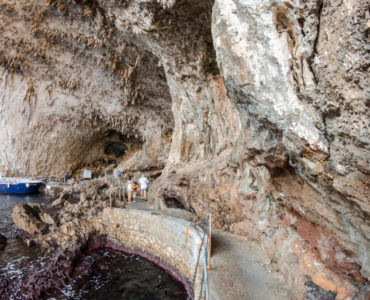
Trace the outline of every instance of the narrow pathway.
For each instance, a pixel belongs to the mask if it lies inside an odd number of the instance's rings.
[[[212,248],[211,269],[209,272],[209,295],[211,300],[285,300],[289,299],[289,290],[281,274],[270,269],[268,264],[269,262],[267,258],[256,244],[245,239],[244,237],[213,230],[212,235]],[[174,209],[152,211],[154,212],[192,221],[193,217],[191,213],[184,210]],[[152,210],[146,201],[139,200],[135,203],[126,204],[126,208],[133,209]]]
[[[281,273],[276,272],[269,269],[268,260],[261,250],[256,244],[246,240],[244,237],[222,232],[214,231],[212,235],[212,248],[211,269],[209,272],[209,281],[210,299],[215,300],[283,300],[289,299],[289,291]]]
[[[150,206],[147,201],[142,200],[139,198],[136,202],[128,203],[126,203],[126,208],[128,209],[149,210],[153,211],[155,213],[172,216],[173,217],[180,218],[189,221],[194,221],[194,215],[188,211],[180,209],[177,209],[153,210]]]
[[[136,202],[126,203],[126,208],[131,209],[148,210],[152,210],[147,201],[146,201],[139,199]]]

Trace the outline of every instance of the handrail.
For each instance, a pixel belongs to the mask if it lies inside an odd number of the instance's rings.
[[[210,214],[202,220],[192,225],[195,229],[201,239],[201,244],[199,249],[198,254],[197,260],[191,285],[191,295],[187,298],[190,299],[194,291],[194,286],[198,270],[200,259],[201,254],[203,253],[203,271],[199,296],[199,300],[203,299],[203,284],[205,287],[205,300],[209,300],[208,272],[210,269],[211,244],[211,229],[212,227],[211,222],[212,218]],[[205,230],[200,226],[207,225]],[[205,244],[206,237],[208,241],[208,246],[206,242]],[[202,235],[199,230],[199,228],[202,229]],[[196,300],[196,296],[194,293],[194,300]]]

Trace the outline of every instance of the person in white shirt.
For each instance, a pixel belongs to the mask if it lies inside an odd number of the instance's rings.
[[[147,178],[142,174],[142,175],[139,181],[141,194],[141,199],[146,200],[147,196],[148,183],[149,183]]]

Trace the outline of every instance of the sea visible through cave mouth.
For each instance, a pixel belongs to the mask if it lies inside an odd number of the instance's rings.
[[[173,299],[187,299],[187,292],[183,284],[175,279],[163,269],[152,262],[137,255],[107,248],[99,248],[86,252],[82,251],[75,259],[70,272],[69,278],[65,280],[64,284],[40,291],[39,299],[132,299],[138,300]],[[0,284],[7,279],[12,279],[19,282],[20,278],[29,278],[29,274],[33,272],[42,272],[48,263],[48,257],[44,250],[36,245],[28,248],[17,236],[10,215],[14,206],[21,202],[25,202],[31,205],[47,205],[51,200],[43,195],[38,195],[23,197],[0,195],[0,229],[8,238],[4,249],[0,250]],[[15,285],[18,290],[23,286]]]

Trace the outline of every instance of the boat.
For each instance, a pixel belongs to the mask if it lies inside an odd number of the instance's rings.
[[[44,183],[44,181],[42,180],[38,180],[27,178],[22,178],[4,177],[0,177],[0,194],[31,194],[38,193],[40,188]]]

